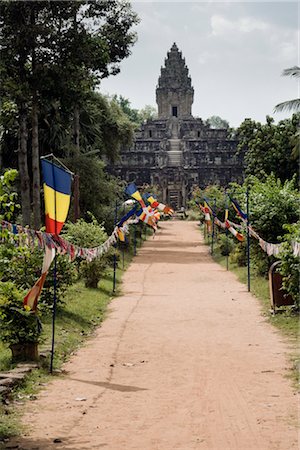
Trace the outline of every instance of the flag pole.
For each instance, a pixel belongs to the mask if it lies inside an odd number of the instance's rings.
[[[124,271],[125,261],[125,246],[126,240],[122,246],[122,268]],[[123,217],[125,214],[125,204],[123,204]]]
[[[137,224],[134,224],[134,256],[136,256],[137,252],[137,245],[136,241],[137,237]]]
[[[228,272],[229,268],[229,264],[228,245],[228,230],[226,226],[225,230],[226,240],[226,269]],[[225,189],[225,211],[228,210],[228,199],[227,192]]]
[[[54,353],[55,345],[55,323],[56,319],[57,293],[57,252],[55,247],[54,265],[53,276],[53,286],[54,290],[53,297],[52,323],[52,336],[51,351],[50,370],[51,375],[53,372]],[[55,229],[55,234],[57,234],[57,220],[56,190],[54,190],[54,207]],[[54,185],[55,183],[54,170],[54,166],[52,165],[52,170]],[[52,157],[52,163],[53,164],[54,157]]]
[[[247,269],[248,287],[248,292],[250,292],[250,242],[249,223],[249,187],[247,187],[246,194],[246,199],[247,217],[247,223],[246,221],[247,227]]]
[[[117,258],[116,254],[117,250],[117,243],[116,241],[114,245],[115,249],[113,263],[113,293],[115,293],[116,289],[116,276]],[[114,224],[116,227],[117,223],[118,207],[117,201],[116,199],[115,206],[115,217]]]
[[[214,253],[214,244],[215,228],[214,217],[214,213],[216,210],[216,198],[214,198],[214,211],[212,211],[212,230],[211,247],[211,255],[215,254]]]

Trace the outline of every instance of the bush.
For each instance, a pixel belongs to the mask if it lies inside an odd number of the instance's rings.
[[[232,263],[236,263],[239,267],[243,267],[247,265],[247,245],[245,240],[244,242],[238,243],[236,244],[234,249],[230,255],[230,260]]]
[[[13,281],[17,288],[28,291],[33,286],[40,276],[41,272],[43,257],[43,251],[37,247],[33,249],[26,247],[16,247],[12,244],[8,244],[0,246],[0,271],[2,281]],[[75,280],[75,265],[68,261],[67,256],[57,255],[57,262],[56,277],[57,281],[56,288],[57,302],[62,303],[68,286],[72,285]],[[53,303],[54,288],[53,281],[53,272],[54,262],[51,267],[42,290],[39,302],[39,306],[44,309],[51,308]]]
[[[219,237],[219,246],[221,255],[225,256],[229,256],[234,249],[235,248],[235,244],[233,240],[230,236],[226,236],[225,234],[220,234]]]
[[[25,293],[17,289],[12,282],[0,282],[0,338],[2,341],[11,345],[26,342],[37,342],[40,336],[41,328],[37,316],[35,314],[24,309],[23,304],[23,300]]]
[[[299,308],[299,288],[300,270],[299,257],[294,257],[291,242],[294,241],[299,242],[300,238],[300,223],[290,225],[286,225],[283,227],[287,230],[287,234],[284,237],[285,241],[282,246],[282,249],[279,256],[281,261],[280,269],[279,270],[283,278],[283,288],[292,296],[295,301],[295,303]]]
[[[70,223],[66,224],[64,237],[74,244],[86,248],[98,247],[107,240],[108,236],[103,226],[99,224],[94,217],[91,222],[87,222],[82,219],[79,220],[75,223]],[[112,248],[108,252],[90,262],[82,261],[79,264],[79,272],[85,282],[85,287],[97,288],[98,284],[103,274],[111,261],[113,250]]]

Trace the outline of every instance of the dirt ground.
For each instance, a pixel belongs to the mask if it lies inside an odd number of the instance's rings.
[[[213,262],[203,242],[196,222],[170,221],[161,224],[161,228],[154,239],[149,239],[124,276],[123,295],[113,300],[108,317],[92,339],[63,367],[68,373],[62,378],[56,379],[39,395],[36,401],[27,403],[23,421],[30,426],[26,435],[16,441],[21,449],[42,450],[54,449],[85,450],[97,449],[118,450],[188,450],[192,449],[235,450],[289,450],[297,448],[297,396],[288,377],[288,344],[263,318],[258,302],[232,274]]]

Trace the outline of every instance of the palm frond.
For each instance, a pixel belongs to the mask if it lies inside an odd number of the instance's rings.
[[[300,99],[296,99],[287,101],[277,104],[274,108],[274,112],[293,111],[298,112],[296,111],[300,111]]]
[[[290,76],[298,78],[300,77],[300,67],[296,66],[293,66],[293,67],[283,70],[282,75],[285,76]]]

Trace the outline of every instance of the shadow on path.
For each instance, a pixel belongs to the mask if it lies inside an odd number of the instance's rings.
[[[149,390],[146,388],[141,388],[136,386],[124,385],[117,384],[108,382],[94,381],[79,379],[73,378],[69,378],[70,380],[97,386],[106,388],[107,389],[122,392],[135,392]]]

